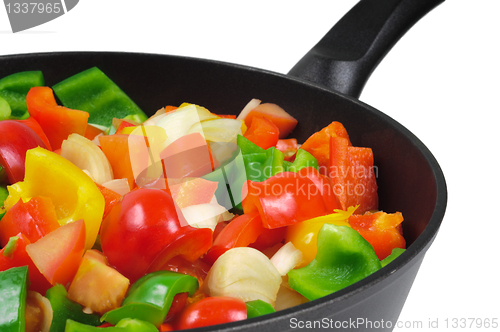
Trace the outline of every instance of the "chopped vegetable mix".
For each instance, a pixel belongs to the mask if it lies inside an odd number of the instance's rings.
[[[149,118],[110,77],[94,66],[51,87],[45,85],[41,71],[20,72],[0,79],[0,306],[0,330],[58,332],[89,331],[172,331],[239,321],[269,314],[334,293],[359,281],[389,264],[404,252],[403,215],[397,211],[379,211],[374,157],[371,148],[353,146],[346,129],[340,122],[327,123],[303,143],[289,137],[299,122],[278,105],[253,99],[236,115],[217,115],[204,107],[188,103],[161,107]]]

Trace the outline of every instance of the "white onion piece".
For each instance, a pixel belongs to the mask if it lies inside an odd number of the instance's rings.
[[[302,262],[303,256],[302,252],[300,250],[296,249],[292,242],[288,242],[283,246],[273,255],[271,259],[271,263],[276,267],[281,276],[285,276],[288,272],[297,266]]]
[[[115,179],[104,183],[101,185],[123,196],[131,190],[129,184],[128,180],[125,178],[121,178],[123,179]]]
[[[200,133],[207,141],[216,142],[227,142],[236,143],[237,135],[242,135],[242,129],[243,121],[233,119],[223,118],[218,118],[220,119],[215,119],[194,123],[190,129],[189,128],[188,134],[195,133]]]
[[[252,99],[243,109],[237,117],[236,119],[239,120],[244,120],[250,111],[251,111],[255,108],[260,105],[261,101],[261,100],[256,99]]]
[[[88,139],[78,134],[73,133],[69,135],[67,139],[62,142],[61,151],[61,156],[70,161],[82,170],[87,170],[96,183],[100,184],[113,180],[113,172],[109,162],[101,149]]]
[[[198,228],[209,228],[214,230],[219,220],[219,216],[225,212],[226,208],[216,203],[210,202],[212,203],[207,203],[187,206],[187,207],[180,209],[185,219],[190,226]]]
[[[153,119],[155,121],[155,125],[161,127],[165,130],[167,137],[168,137],[164,147],[165,147],[179,138],[187,134],[190,128],[195,124],[206,120],[219,118],[217,116],[211,113],[207,109],[191,104],[178,108],[176,111],[163,114],[158,116]]]
[[[210,270],[205,280],[204,284],[207,288],[210,296],[229,296],[238,298],[246,302],[259,299],[268,303],[274,306],[276,298],[282,279],[275,267],[265,255],[256,249],[248,247],[237,247],[227,251],[218,258]]]
[[[302,304],[308,302],[308,299],[296,291],[288,287],[287,281],[283,281],[283,283],[280,288],[278,292],[274,307],[276,311],[282,310]]]

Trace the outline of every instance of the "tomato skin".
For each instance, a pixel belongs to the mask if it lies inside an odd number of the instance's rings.
[[[179,255],[191,262],[195,261],[212,246],[212,231],[207,228],[194,228],[188,225],[181,226],[172,197],[166,192],[161,190],[140,188],[132,191],[124,196],[120,202],[116,203],[103,221],[101,228],[101,244],[104,254],[108,257],[109,263],[132,282],[136,280],[148,272],[152,272],[159,269],[174,257]]]
[[[176,329],[187,329],[214,325],[232,322],[247,319],[247,310],[245,302],[237,298],[218,296],[220,297],[207,297],[187,307],[176,321]]]
[[[47,147],[40,137],[36,133],[36,132],[26,125],[17,121],[9,120],[0,121],[0,131],[3,135],[0,135],[0,165],[4,167],[10,184],[13,184],[20,181],[23,181],[25,173],[25,167],[26,151],[39,146],[46,149]]]
[[[11,208],[7,212],[0,223],[0,246],[5,246],[11,236],[15,236],[19,233],[23,233],[32,243],[60,227],[57,218],[54,206],[50,198],[44,197],[34,197],[25,203],[21,199]]]

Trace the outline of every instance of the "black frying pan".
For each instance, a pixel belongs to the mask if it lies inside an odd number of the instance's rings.
[[[335,327],[345,331],[384,330],[389,331],[393,329],[424,256],[435,237],[445,213],[447,194],[445,180],[438,163],[420,140],[395,120],[356,99],[374,68],[402,35],[417,21],[443,0],[362,0],[286,75],[237,65],[199,59],[155,54],[94,52],[48,53],[0,57],[0,77],[24,70],[42,70],[48,87],[80,71],[97,66],[113,80],[147,113],[151,114],[166,104],[179,104],[186,101],[205,106],[214,113],[237,114],[250,99],[255,98],[278,104],[300,121],[292,136],[302,142],[310,135],[335,120],[344,123],[354,146],[372,147],[378,172],[380,209],[389,212],[401,211],[405,219],[403,227],[409,249],[390,265],[355,284],[323,298],[266,316],[204,329],[232,331],[280,331],[293,330],[302,323],[316,321],[320,328]]]

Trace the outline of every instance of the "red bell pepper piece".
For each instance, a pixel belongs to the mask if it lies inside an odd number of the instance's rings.
[[[267,248],[269,248],[281,242],[285,239],[287,227],[280,227],[272,229],[267,228],[263,228],[262,232],[254,242],[248,246],[258,250],[262,251]]]
[[[279,130],[277,126],[267,118],[261,117],[253,117],[251,124],[246,132],[245,131],[244,137],[260,147],[264,149],[267,149],[274,146],[278,143],[279,137]]]
[[[306,167],[298,171],[299,175],[304,176],[308,178],[315,184],[323,199],[326,208],[329,213],[333,213],[335,209],[341,209],[341,206],[334,192],[333,188],[333,184],[330,178],[324,175],[320,174],[316,168],[312,167]]]
[[[296,126],[298,122],[295,118],[290,115],[283,109],[279,106],[275,104],[269,103],[263,103],[258,106],[254,109],[249,112],[245,118],[245,123],[249,128],[252,123],[254,117],[264,117],[270,120],[274,124],[278,127],[279,131],[279,138],[282,139],[287,137],[293,130]]]
[[[103,216],[103,220],[105,218],[113,206],[122,199],[122,195],[119,194],[114,191],[103,186],[97,183],[95,183],[97,187],[100,191],[104,198],[105,202],[105,207]]]
[[[369,148],[351,147],[346,138],[331,136],[330,141],[330,178],[332,179],[334,191],[340,203],[342,209],[345,210],[349,207],[359,205],[358,209],[354,212],[357,214],[362,214],[367,211],[378,209],[378,199],[376,178],[372,150]]]
[[[327,175],[329,171],[330,162],[330,137],[341,137],[347,139],[348,145],[351,146],[348,134],[344,126],[339,122],[334,121],[326,127],[310,136],[300,147],[313,155],[317,160],[319,165],[319,169],[321,174]]]
[[[56,150],[60,148],[62,143],[70,134],[75,133],[84,136],[86,130],[89,113],[82,111],[69,109],[63,106],[57,105],[52,89],[48,87],[32,87],[26,97],[26,101],[29,114],[38,122],[47,136],[52,149]]]
[[[323,215],[327,214],[328,212],[323,199],[321,193],[317,188],[316,184],[307,177],[294,172],[283,172],[275,175],[262,182],[255,182],[248,180],[246,183],[246,190],[245,197],[242,203],[244,212],[248,213],[259,211],[264,227],[272,229],[289,225]]]
[[[45,296],[46,291],[52,286],[37,268],[29,256],[26,251],[26,246],[31,242],[22,234],[20,233],[16,235],[17,239],[14,239],[15,243],[15,247],[11,253],[7,254],[5,251],[6,247],[0,250],[0,271],[4,271],[13,267],[29,266],[28,267],[30,283],[29,289],[36,291]]]
[[[7,211],[0,223],[0,245],[5,246],[11,237],[23,232],[30,242],[35,242],[46,235],[60,227],[57,218],[55,208],[50,198],[44,197],[33,197],[25,204],[21,199]]]
[[[233,219],[219,234],[215,239],[211,248],[203,259],[210,264],[212,264],[224,253],[230,249],[237,247],[245,247],[254,242],[264,230],[260,216],[258,212],[252,212],[254,213],[245,214]]]
[[[26,119],[22,120],[14,120],[14,121],[25,124],[26,125],[32,129],[42,140],[45,144],[47,149],[52,151],[52,149],[49,141],[45,133],[40,125],[34,118],[30,116]]]
[[[351,227],[360,233],[360,235],[372,245],[379,259],[381,260],[389,256],[394,248],[400,248],[405,249],[406,243],[402,233],[402,229],[401,224],[403,220],[403,215],[399,212],[388,214],[384,212],[379,212],[373,213],[367,212],[362,215],[351,215],[348,220]]]

